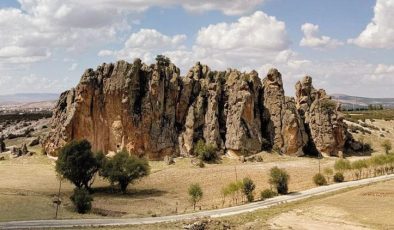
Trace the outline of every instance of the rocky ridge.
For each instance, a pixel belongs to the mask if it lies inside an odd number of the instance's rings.
[[[108,152],[125,148],[134,154],[159,160],[168,155],[191,155],[195,144],[199,139],[214,145],[219,149],[245,155],[271,149],[287,154],[300,156],[306,154],[338,155],[345,151],[345,143],[353,140],[347,129],[336,103],[329,98],[323,90],[314,90],[311,77],[306,77],[296,85],[296,98],[285,97],[281,74],[275,69],[271,69],[262,81],[256,71],[246,73],[231,69],[224,71],[212,71],[208,66],[198,63],[182,78],[179,70],[173,63],[160,63],[147,65],[136,59],[132,64],[122,60],[112,64],[101,64],[96,70],[88,69],[82,76],[79,84],[74,88],[61,94],[53,113],[51,131],[42,143],[46,153],[53,154],[69,140],[86,138],[91,142],[94,150]]]

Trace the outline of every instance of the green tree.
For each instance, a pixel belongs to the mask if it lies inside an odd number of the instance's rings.
[[[201,200],[203,196],[203,192],[201,186],[197,183],[195,184],[191,184],[189,187],[188,192],[190,199],[191,204],[192,202],[193,208],[195,211],[196,204]]]
[[[113,184],[118,184],[122,192],[125,193],[127,189],[128,185],[136,180],[148,175],[150,171],[150,167],[148,161],[143,158],[139,158],[132,154],[130,155],[127,151],[123,150],[115,154],[114,158],[107,159],[103,162],[103,166],[100,171],[100,175],[109,180]]]
[[[98,161],[92,152],[90,143],[86,140],[76,141],[75,140],[68,143],[62,148],[59,150],[58,159],[56,162],[56,171],[64,178],[65,178],[71,182],[78,188],[84,187],[89,190],[96,172],[99,170],[99,165]]]
[[[248,202],[252,202],[254,200],[254,196],[253,192],[254,192],[256,186],[255,185],[253,181],[253,180],[248,177],[246,177],[243,179],[242,190],[243,192],[246,197]]]
[[[243,182],[239,180],[239,181],[232,182],[230,183],[225,187],[223,189],[226,193],[226,195],[231,195],[232,197],[232,201],[236,203],[238,203],[238,199],[241,191],[243,187]]]
[[[279,194],[287,194],[288,192],[288,182],[290,178],[290,177],[286,171],[287,170],[281,169],[279,168],[275,166],[276,167],[271,168],[270,172],[270,176],[269,183],[274,186]]]
[[[217,153],[217,149],[214,145],[208,144],[206,144],[203,140],[199,140],[196,145],[194,149],[194,154],[201,160],[205,162],[213,162],[217,161],[218,157]]]
[[[77,212],[83,214],[88,212],[91,210],[92,204],[93,199],[88,190],[84,188],[75,188],[74,191],[73,195],[70,198],[70,199],[73,203],[75,207]]]
[[[169,65],[171,62],[170,58],[167,57],[163,55],[157,55],[155,59],[158,65],[160,65],[169,66]]]
[[[386,154],[389,154],[389,151],[392,149],[392,145],[390,140],[387,139],[383,141],[381,145],[384,149]]]

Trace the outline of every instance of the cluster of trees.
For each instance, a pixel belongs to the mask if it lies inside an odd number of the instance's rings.
[[[254,191],[256,187],[256,186],[252,179],[248,177],[243,178],[245,179],[229,183],[228,185],[223,187],[221,191],[222,203],[223,206],[225,203],[226,197],[230,196],[232,201],[232,203],[238,204],[240,200],[244,201],[245,199],[249,202],[252,202],[254,199]]]
[[[381,104],[369,104],[368,106],[368,110],[383,110],[383,105]]]
[[[234,181],[223,187],[221,191],[222,202],[222,206],[224,206],[227,197],[230,196],[232,204],[238,204],[239,201],[253,202],[256,199],[254,198],[256,186],[253,180],[249,177],[246,177],[242,180]],[[271,189],[267,189],[262,191],[260,195],[262,200],[276,196],[278,194],[288,194],[288,184],[290,177],[286,170],[275,167],[270,170],[269,175],[270,179],[269,180],[270,186],[271,184]],[[200,201],[203,193],[200,184],[191,184],[188,191],[189,196],[192,204],[195,210],[196,203]],[[275,190],[275,192],[272,188],[272,186]]]
[[[369,104],[368,106],[356,105],[342,105],[341,108],[342,111],[366,111],[383,110],[384,108],[385,107],[381,104]]]
[[[345,178],[344,175],[346,173],[352,174],[353,179],[357,180],[374,176],[377,176],[394,173],[394,154],[390,153],[385,155],[383,154],[374,156],[368,159],[362,159],[351,162],[349,160],[341,159],[335,161],[334,168],[336,173],[330,168],[324,169],[323,174],[319,173],[314,176],[313,179],[314,183],[319,186],[328,184],[332,176],[334,182],[343,182]]]
[[[91,187],[95,177],[97,175],[101,176],[109,181],[112,186],[118,186],[123,193],[125,193],[129,184],[140,178],[148,175],[150,171],[150,168],[147,160],[133,155],[124,150],[117,153],[112,158],[108,158],[101,152],[97,153],[93,153],[91,149],[91,144],[86,140],[81,140],[79,141],[71,141],[59,150],[58,157],[56,164],[56,171],[61,177],[68,180],[75,185],[74,194],[70,197],[76,208],[79,213],[87,213],[91,208],[91,203],[93,199],[91,195],[92,190]]]

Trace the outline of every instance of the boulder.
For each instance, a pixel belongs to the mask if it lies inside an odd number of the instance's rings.
[[[39,144],[40,144],[40,138],[38,137],[36,137],[30,141],[28,145],[28,146],[33,147],[31,146],[35,146]]]
[[[164,158],[164,162],[168,165],[176,164],[175,163],[175,161],[173,157],[171,156],[165,156]]]

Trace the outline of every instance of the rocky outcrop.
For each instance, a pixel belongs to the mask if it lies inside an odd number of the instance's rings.
[[[316,152],[316,151],[323,155],[330,156],[337,156],[343,154],[344,146],[346,142],[352,140],[351,136],[347,131],[347,127],[343,120],[343,116],[339,111],[339,104],[332,100],[323,89],[316,90],[312,84],[312,77],[306,76],[296,84],[296,93],[297,107],[302,117],[306,129],[311,137],[307,147],[304,151]]]
[[[296,108],[294,99],[285,97],[285,96],[281,74],[275,69],[271,69],[264,80],[264,95],[265,117],[265,132],[273,146],[273,149],[291,155],[295,155],[299,156],[303,155],[303,146],[307,143],[308,137],[304,129],[304,126],[300,116]]]
[[[294,99],[285,97],[281,75],[277,70],[272,69],[262,83],[256,71],[248,73],[230,69],[226,71],[212,71],[208,66],[198,63],[182,78],[178,68],[172,63],[162,62],[149,66],[136,59],[132,64],[121,60],[114,64],[102,64],[96,70],[90,69],[86,70],[77,86],[61,95],[54,111],[51,123],[51,132],[42,142],[46,153],[53,154],[68,141],[85,138],[91,142],[94,151],[113,152],[124,148],[137,155],[144,155],[152,159],[161,159],[165,156],[188,155],[193,154],[193,149],[198,140],[202,140],[220,149],[243,155],[256,153],[268,148],[274,148],[285,154],[302,156],[309,139],[321,138],[314,127],[309,131],[305,122],[317,122],[317,115],[321,110],[312,106],[317,93],[311,93],[313,87],[301,92],[306,98],[297,95],[297,104]],[[338,139],[334,144],[324,139],[318,147],[328,145],[339,150],[343,147],[339,129],[331,129],[328,125],[323,131],[337,134]],[[337,127],[341,127],[340,117],[336,117]],[[330,120],[336,116],[330,114]],[[328,147],[322,150],[329,151]]]

